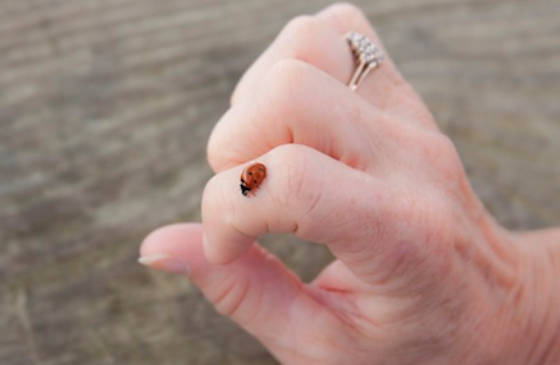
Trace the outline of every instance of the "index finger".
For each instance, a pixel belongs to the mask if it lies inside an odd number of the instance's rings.
[[[410,226],[403,229],[403,224],[410,215],[398,188],[368,174],[352,168],[306,146],[292,144],[278,147],[258,158],[267,168],[267,176],[257,191],[248,196],[242,196],[238,183],[242,167],[236,167],[218,174],[208,183],[203,195],[202,214],[205,237],[204,250],[208,261],[217,264],[228,263],[243,255],[251,246],[258,236],[267,233],[290,233],[307,241],[326,244],[331,252],[355,275],[365,283],[376,284],[404,275],[412,275],[408,263],[421,262],[430,251],[415,243],[416,233]]]
[[[267,175],[258,190],[250,192],[248,196],[242,196],[238,183],[241,172],[241,166],[219,173],[210,180],[204,191],[202,206],[202,217],[205,234],[205,253],[210,261],[216,263],[226,263],[235,259],[248,249],[258,236],[267,233],[290,233],[308,241],[332,243],[343,241],[357,241],[355,237],[350,237],[358,231],[347,227],[356,221],[347,218],[355,214],[352,210],[358,208],[357,200],[364,202],[369,199],[359,198],[355,195],[363,190],[363,183],[374,179],[306,146],[293,144],[278,147],[257,159],[267,167]],[[342,180],[353,188],[348,190],[338,184]]]

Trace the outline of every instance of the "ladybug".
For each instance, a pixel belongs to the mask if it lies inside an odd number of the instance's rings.
[[[257,188],[266,177],[266,168],[264,164],[256,162],[250,165],[246,168],[243,171],[240,179],[241,183],[240,185],[241,191],[244,196],[247,196],[250,191]]]

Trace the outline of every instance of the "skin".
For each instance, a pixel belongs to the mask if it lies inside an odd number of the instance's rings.
[[[346,87],[355,63],[342,36],[348,29],[363,33],[383,49],[383,45],[360,10],[349,4],[337,4],[315,15],[295,18],[245,74],[233,94],[231,108],[216,125],[208,145],[208,159],[216,174],[205,187],[202,206],[203,224],[181,224],[161,228],[146,238],[141,248],[141,262],[156,269],[190,277],[221,314],[226,315],[262,342],[282,364],[400,364],[539,364],[560,363],[560,305],[560,229],[520,233],[508,232],[491,218],[471,188],[453,143],[441,133],[423,102],[401,76],[388,55],[382,66],[371,73],[354,93]],[[284,232],[327,246],[337,258],[312,283],[305,284],[279,261],[255,243],[257,236],[270,232]],[[238,181],[242,170],[256,159],[267,167],[267,176],[251,199],[241,195]]]

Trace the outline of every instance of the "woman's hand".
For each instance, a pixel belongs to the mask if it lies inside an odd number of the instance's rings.
[[[343,35],[350,30],[365,34],[382,48],[380,41],[361,12],[351,5],[334,5],[315,16],[295,18],[241,79],[232,99],[232,107],[218,123],[207,148],[210,164],[216,173],[205,189],[202,206],[203,226],[191,224],[166,227],[148,236],[141,249],[142,262],[163,270],[187,274],[217,308],[259,339],[283,364],[532,364],[557,363],[560,325],[559,297],[554,288],[558,270],[560,234],[553,232],[530,236],[513,235],[496,225],[471,189],[453,143],[441,133],[421,100],[401,76],[389,58],[371,73],[354,93],[346,85],[356,65]],[[305,284],[276,259],[253,242],[258,236],[270,232],[292,233],[305,240],[326,244],[337,258],[311,284]],[[240,172],[254,159],[266,165],[269,173],[257,192],[246,198],[239,192]]]

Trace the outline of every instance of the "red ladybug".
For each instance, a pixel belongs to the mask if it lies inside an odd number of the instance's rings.
[[[250,191],[257,188],[266,177],[266,167],[261,163],[254,163],[249,166],[243,170],[240,180],[241,181],[240,188],[241,186],[241,191],[244,196],[247,196]]]

